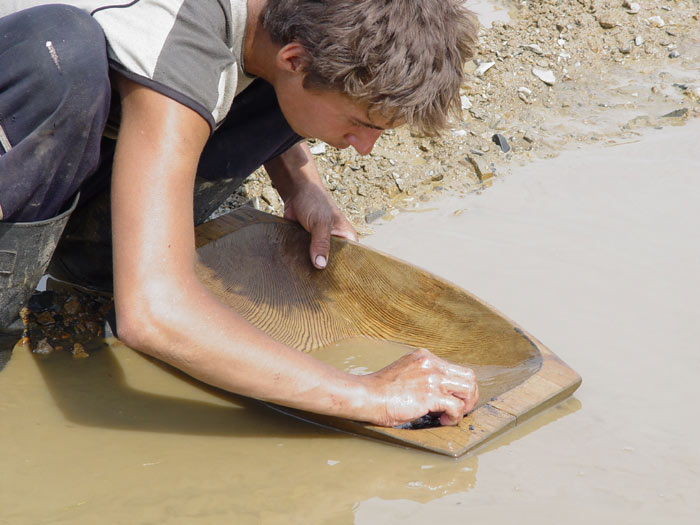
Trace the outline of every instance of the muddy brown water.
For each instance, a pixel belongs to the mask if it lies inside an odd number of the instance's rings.
[[[404,215],[382,226],[364,242],[440,274],[483,298],[534,334],[582,375],[584,383],[573,398],[523,424],[469,456],[456,460],[327,430],[281,414],[261,404],[205,387],[117,343],[91,351],[91,358],[76,361],[68,354],[55,354],[45,360],[19,349],[0,376],[0,524],[83,523],[421,523],[505,522],[534,523],[695,523],[700,508],[700,448],[697,441],[698,355],[699,272],[698,206],[700,199],[700,164],[695,154],[700,120],[685,126],[654,131],[633,144],[591,147],[564,153],[559,158],[533,164],[496,183],[484,194],[441,203],[437,211]],[[351,368],[363,366],[341,354],[340,361]]]

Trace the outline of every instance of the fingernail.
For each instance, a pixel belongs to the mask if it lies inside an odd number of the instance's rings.
[[[327,262],[326,257],[322,256],[323,255],[318,255],[315,259],[315,263],[317,267],[321,268],[325,268],[327,264]]]

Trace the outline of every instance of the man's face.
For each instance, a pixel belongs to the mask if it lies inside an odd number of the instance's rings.
[[[395,126],[384,119],[378,118],[372,119],[367,114],[366,108],[354,102],[341,93],[306,89],[299,83],[289,83],[281,89],[277,89],[277,97],[285,118],[296,133],[307,138],[317,138],[337,148],[341,149],[353,146],[362,156],[370,153],[376,141],[384,130]]]

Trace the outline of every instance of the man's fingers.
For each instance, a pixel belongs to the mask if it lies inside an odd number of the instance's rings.
[[[340,220],[336,219],[334,226],[331,232],[332,235],[350,240],[358,243],[358,237],[357,233],[355,229],[348,220],[343,217]]]
[[[441,401],[441,409],[442,413],[440,417],[440,421],[441,425],[450,426],[456,425],[463,419],[465,412],[465,403],[459,398],[454,396],[450,396]]]
[[[313,226],[311,233],[310,255],[312,263],[317,269],[324,269],[327,264],[330,248],[330,243],[331,227],[328,221],[320,221]]]

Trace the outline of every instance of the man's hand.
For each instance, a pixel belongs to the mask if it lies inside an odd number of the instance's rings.
[[[362,377],[367,380],[370,398],[367,407],[377,406],[376,418],[370,422],[384,426],[393,426],[405,424],[429,413],[441,414],[440,421],[442,425],[456,425],[474,408],[478,400],[478,389],[474,372],[470,369],[447,362],[425,349],[419,349],[405,356],[388,366],[374,373]]]
[[[354,228],[338,208],[323,185],[308,147],[305,143],[299,143],[279,157],[265,164],[266,169],[283,200],[285,208],[284,217],[300,223],[311,235],[310,256],[313,265],[319,269],[325,268],[329,256],[331,235],[357,241],[358,237]]]

